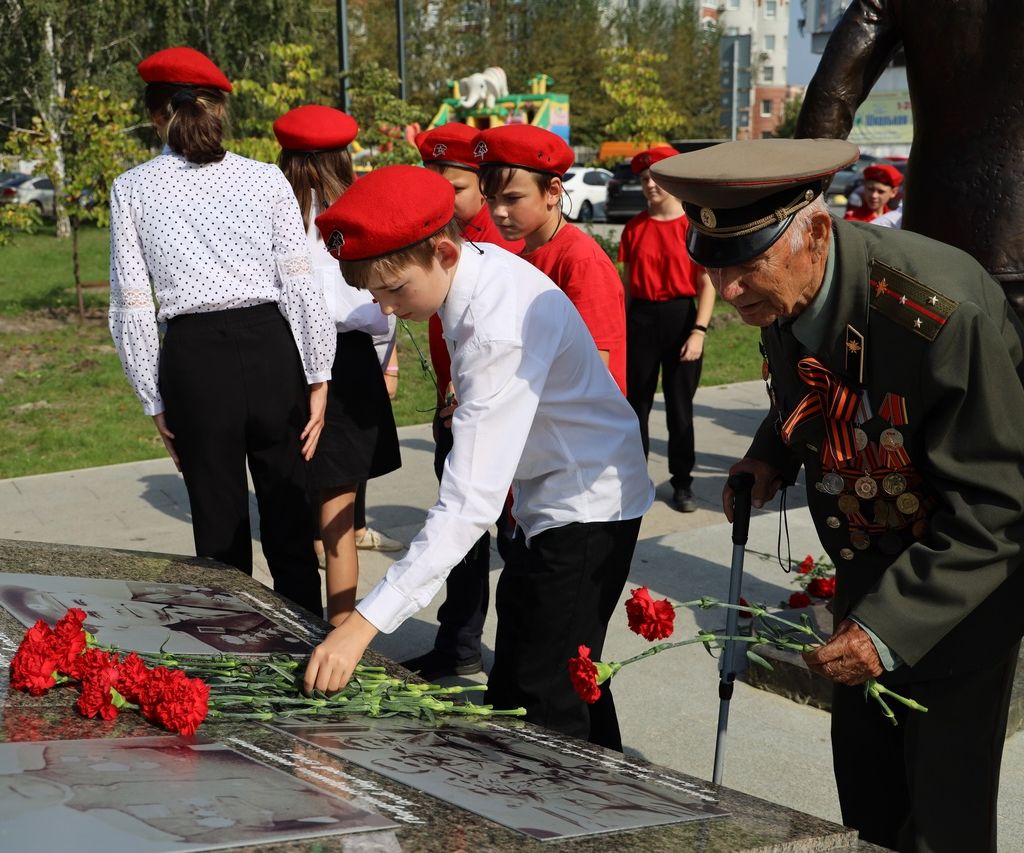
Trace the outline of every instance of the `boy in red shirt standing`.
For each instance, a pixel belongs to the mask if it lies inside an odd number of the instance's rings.
[[[715,290],[708,274],[690,260],[685,248],[688,223],[680,201],[657,185],[650,175],[651,164],[679,153],[669,146],[658,146],[635,156],[631,163],[632,172],[639,175],[648,210],[628,221],[621,236],[619,259],[624,265],[624,278],[631,294],[627,325],[627,398],[638,416],[645,455],[649,455],[649,419],[660,371],[668,426],[668,459],[673,493],[672,506],[681,513],[697,510],[691,488],[695,453],[693,418],[693,398],[699,384],[705,336],[715,300]]]
[[[883,163],[871,165],[863,170],[864,184],[859,192],[863,200],[859,206],[848,208],[844,216],[846,220],[870,222],[887,211],[889,203],[896,196],[903,179],[902,173],[890,164]]]
[[[482,671],[481,638],[489,604],[490,534],[485,532],[462,561],[453,568],[446,580],[446,597],[438,612],[439,628],[431,651],[401,663],[430,682],[447,676],[472,674]],[[492,243],[516,254],[522,251],[523,241],[506,241],[492,222],[479,182],[479,167],[473,156],[473,142],[479,131],[464,124],[453,122],[417,134],[415,141],[425,167],[439,174],[451,184],[455,192],[455,216],[462,224],[464,238],[475,243]],[[428,322],[430,356],[437,383],[438,398],[433,427],[435,441],[434,470],[440,482],[445,460],[452,448],[451,416],[454,403],[445,399],[451,389],[451,358],[444,340],[439,314],[433,314]],[[498,551],[504,560],[510,557],[511,524],[506,512],[498,522]]]
[[[561,177],[574,163],[574,153],[562,139],[552,132],[530,125],[505,125],[481,131],[474,144],[474,155],[481,165],[480,182],[494,222],[507,240],[523,239],[525,246],[522,257],[548,276],[572,301],[594,339],[600,356],[622,392],[626,393],[626,346],[624,290],[616,268],[602,248],[592,238],[565,219],[561,211],[562,191]]]

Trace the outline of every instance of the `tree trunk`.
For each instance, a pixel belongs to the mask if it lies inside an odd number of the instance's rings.
[[[80,271],[79,240],[79,220],[77,216],[72,219],[68,219],[71,231],[72,245],[73,272],[78,306],[79,322],[83,324],[85,319],[84,300],[84,295]]]
[[[66,239],[71,233],[71,225],[65,204],[64,191],[66,176],[66,159],[60,135],[60,124],[63,119],[60,106],[66,94],[66,83],[62,76],[58,59],[52,20],[48,18],[45,23],[44,49],[47,53],[51,78],[51,84],[47,106],[38,110],[54,153],[51,178],[54,188],[54,210],[56,221],[56,236],[60,239]]]

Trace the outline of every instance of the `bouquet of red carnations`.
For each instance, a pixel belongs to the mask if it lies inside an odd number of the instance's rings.
[[[357,714],[368,715],[401,714],[432,719],[438,714],[524,716],[525,709],[495,710],[492,706],[453,701],[450,696],[486,690],[486,685],[444,687],[389,677],[383,667],[359,665],[348,685],[341,691],[328,695],[315,691],[310,697],[302,694],[301,662],[286,655],[244,660],[229,656],[147,654],[100,647],[83,625],[86,613],[73,607],[52,628],[41,619],[27,631],[10,665],[11,686],[37,696],[60,684],[76,684],[81,692],[75,706],[85,717],[113,720],[122,709],[139,710],[147,719],[174,732],[189,735],[206,719],[273,721],[298,716],[336,717]]]
[[[578,657],[569,660],[569,674],[577,693],[588,703],[595,703],[601,695],[600,686],[624,667],[672,648],[700,643],[711,653],[724,648],[727,642],[745,643],[747,657],[753,664],[772,669],[771,664],[753,650],[760,645],[801,652],[809,652],[826,642],[814,630],[807,615],[798,622],[771,613],[762,605],[753,605],[742,599],[740,604],[730,604],[711,597],[675,604],[666,599],[654,601],[647,587],[632,589],[630,600],[624,602],[630,629],[651,642],[667,639],[673,635],[676,610],[682,607],[735,609],[748,618],[758,617],[760,626],[746,634],[728,636],[701,630],[694,638],[651,646],[639,654],[620,662],[592,661],[588,646],[579,646]],[[895,693],[873,678],[864,683],[865,695],[878,703],[884,715],[896,725],[896,719],[884,696],[901,703],[914,710],[926,712],[927,708],[913,700]]]

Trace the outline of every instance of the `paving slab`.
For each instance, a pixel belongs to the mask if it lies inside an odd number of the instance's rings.
[[[659,497],[644,519],[626,595],[633,586],[648,585],[653,595],[680,600],[727,595],[732,547],[731,530],[720,510],[720,495],[728,467],[743,453],[766,408],[764,383],[752,382],[700,389],[695,402],[697,450],[694,490],[699,510],[683,515],[670,508],[664,409],[659,399],[651,418],[652,449],[649,469]],[[0,481],[0,537],[187,554],[194,554],[185,488],[169,460],[159,460]],[[841,820],[832,775],[828,712],[739,683],[731,705],[724,780],[729,787],[837,822]],[[697,777],[711,778],[719,703],[717,662],[698,646],[670,651],[623,670],[615,679],[614,693],[627,751]],[[822,552],[799,488],[789,491],[785,525],[775,504],[753,514],[743,593],[750,600],[780,602],[798,587],[778,565],[778,554],[798,560]],[[367,504],[370,524],[407,543],[417,532],[438,491],[432,468],[432,442],[429,425],[400,428],[403,468],[369,484]],[[1000,850],[1024,850],[1024,812],[1015,806],[1024,785],[1024,737],[1015,737],[1005,744],[999,814]],[[378,636],[373,648],[400,661],[431,647],[443,594],[392,634]],[[623,608],[610,625],[605,657],[622,659],[643,649],[646,643],[628,631]],[[384,574],[395,556],[361,551],[360,595],[365,593]],[[677,636],[725,622],[713,613],[683,611],[678,618]],[[492,612],[484,629],[484,669],[490,665],[496,624]],[[253,500],[255,577],[270,582],[259,546]],[[492,554],[492,588],[501,564]]]

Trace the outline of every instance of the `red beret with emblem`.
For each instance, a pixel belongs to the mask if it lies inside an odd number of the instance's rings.
[[[418,166],[397,165],[382,167],[355,181],[337,201],[315,219],[315,223],[330,254],[340,261],[372,260],[410,247],[435,234],[447,225],[454,216],[455,193],[451,183],[435,172]]]
[[[903,175],[898,169],[890,164],[883,163],[879,164],[873,164],[867,167],[863,171],[863,176],[865,181],[874,181],[886,184],[893,188],[899,187],[903,180]]]
[[[140,62],[137,67],[139,74],[146,83],[166,83],[210,87],[229,92],[233,90],[232,84],[220,69],[203,53],[188,47],[175,47],[158,51]]]
[[[670,146],[664,145],[653,147],[634,156],[630,163],[630,167],[633,174],[639,174],[650,168],[652,164],[676,155],[680,152]]]
[[[452,166],[474,171],[479,171],[479,162],[474,157],[473,152],[474,142],[480,131],[463,123],[453,122],[416,134],[415,143],[425,164]]]
[[[562,138],[548,130],[531,125],[505,125],[486,129],[478,134],[473,145],[474,159],[482,165],[497,165],[553,174],[560,177],[571,168],[575,160],[574,152]]]
[[[351,116],[337,109],[320,105],[305,105],[294,109],[279,117],[273,124],[273,130],[278,142],[283,149],[303,151],[316,151],[343,148],[354,140],[358,132],[358,124]]]

